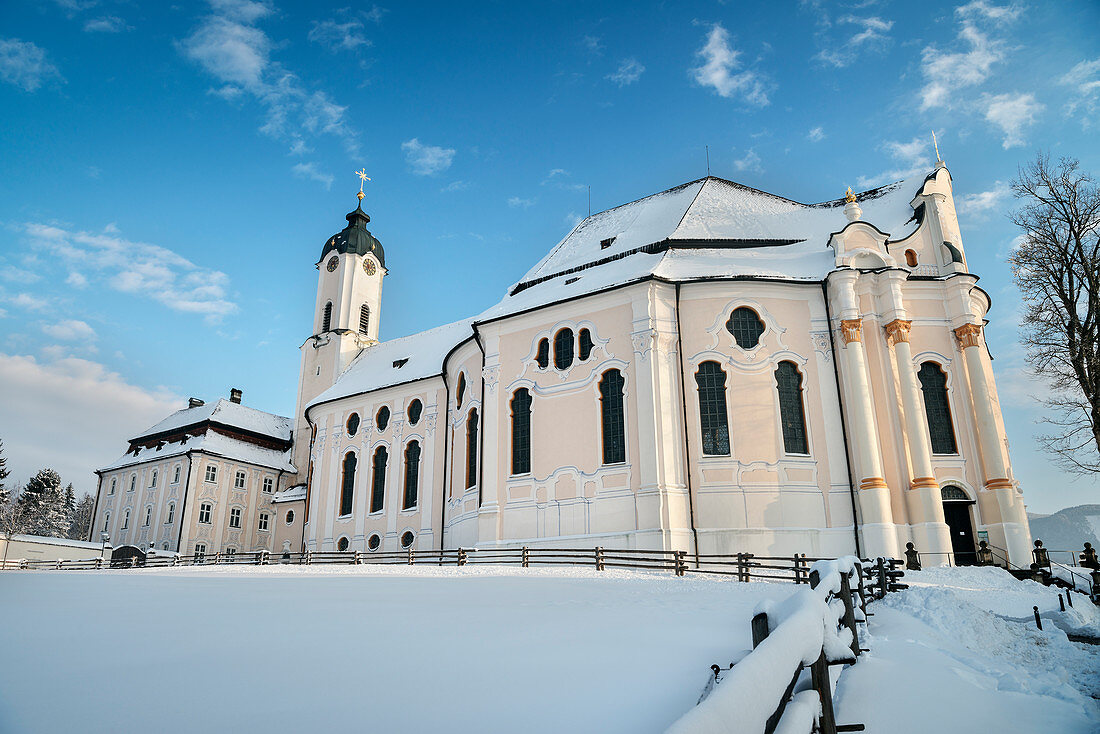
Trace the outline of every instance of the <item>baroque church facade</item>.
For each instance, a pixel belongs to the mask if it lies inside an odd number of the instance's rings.
[[[983,537],[1019,566],[1030,560],[1030,538],[1021,489],[1013,475],[984,329],[991,301],[967,266],[947,168],[940,161],[929,175],[809,206],[710,176],[585,218],[491,308],[477,316],[383,343],[377,340],[386,267],[384,249],[360,204],[321,249],[313,330],[303,343],[292,443],[271,502],[275,533],[261,539],[268,550],[363,551],[514,546],[642,548],[718,553],[898,556],[910,541],[934,564],[963,559]]]

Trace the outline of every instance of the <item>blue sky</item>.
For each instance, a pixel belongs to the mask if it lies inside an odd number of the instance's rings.
[[[319,249],[354,205],[360,166],[372,176],[364,203],[388,256],[381,338],[394,338],[477,312],[491,305],[587,211],[608,208],[704,175],[708,145],[712,173],[802,201],[820,201],[901,178],[933,164],[932,127],[953,175],[969,262],[994,300],[990,338],[1018,477],[1035,512],[1099,500],[1100,481],[1074,481],[1056,471],[1034,446],[1040,387],[1028,377],[1017,340],[1018,298],[1003,260],[1017,234],[1005,217],[1014,205],[1007,188],[1018,167],[1040,149],[1080,158],[1085,168],[1100,174],[1100,6],[1090,1],[1047,3],[758,3],[486,4],[479,8],[455,3],[359,6],[231,0],[173,5],[102,0],[8,1],[0,9],[0,400],[0,433],[17,479],[51,463],[79,488],[93,489],[92,468],[121,454],[125,439],[192,395],[214,400],[241,386],[247,404],[288,415],[293,411],[299,346],[310,329]]]

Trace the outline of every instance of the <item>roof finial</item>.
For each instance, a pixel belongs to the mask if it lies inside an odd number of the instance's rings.
[[[360,190],[357,195],[357,197],[361,202],[365,195],[363,189],[365,182],[372,179],[365,174],[365,167],[359,171],[356,172],[356,175],[361,179],[361,183]]]
[[[856,201],[856,197],[852,190],[850,186],[846,190],[845,201],[851,203]]]
[[[932,130],[933,141],[937,159],[937,167],[940,167],[944,162],[941,157],[938,147],[938,143],[935,132],[936,131]]]

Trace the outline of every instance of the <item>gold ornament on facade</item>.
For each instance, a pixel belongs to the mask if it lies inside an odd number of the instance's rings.
[[[912,324],[911,320],[894,319],[884,327],[888,343],[892,346],[900,342],[909,343],[909,334]]]
[[[844,341],[845,345],[855,342],[862,342],[861,330],[862,320],[858,319],[843,319],[840,323],[841,334]]]
[[[372,179],[366,175],[365,168],[359,171],[355,172],[357,176],[361,179],[361,183],[360,190],[357,195],[357,198],[361,201],[365,196],[363,189],[365,182]]]
[[[953,331],[961,349],[980,346],[981,342],[981,325],[975,324],[964,324]]]
[[[856,202],[856,197],[852,190],[850,186],[846,190],[845,200],[847,203],[851,203]]]

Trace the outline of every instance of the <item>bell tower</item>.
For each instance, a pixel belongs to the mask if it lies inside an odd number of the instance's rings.
[[[363,348],[377,343],[383,280],[386,272],[383,245],[365,228],[371,218],[360,207],[364,196],[361,184],[358,207],[346,215],[347,227],[325,240],[316,268],[319,274],[312,333],[300,347],[301,357],[295,432],[295,461],[302,481],[308,468],[309,427],[304,411],[309,402],[333,385],[337,378]],[[369,180],[361,170],[358,174],[364,182]]]

